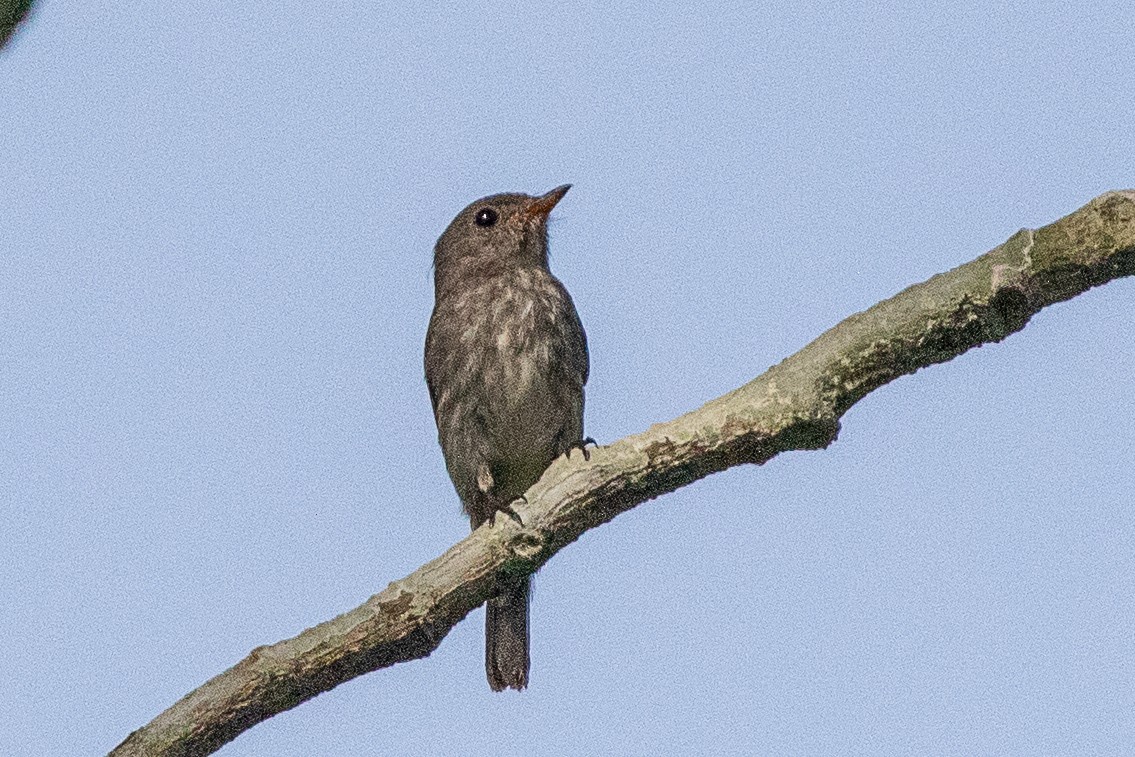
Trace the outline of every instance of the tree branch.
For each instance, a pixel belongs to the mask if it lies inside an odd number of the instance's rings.
[[[33,0],[0,0],[0,49],[6,45],[19,25],[24,21],[30,12]]]
[[[443,554],[351,611],[279,643],[254,649],[248,657],[187,695],[117,747],[111,755],[201,755],[211,753],[257,723],[366,672],[429,655],[456,623],[493,593],[499,579],[533,572],[583,533],[646,501],[740,463],[762,464],[784,450],[823,449],[837,438],[840,416],[870,391],[917,369],[949,360],[975,346],[1001,340],[1022,328],[1036,311],[1116,278],[1135,274],[1135,190],[1104,194],[1070,215],[1038,230],[1022,230],[989,253],[920,284],[847,319],[753,381],[685,415],[593,451],[588,463],[579,454],[557,460],[527,494],[529,504],[518,506],[524,526],[504,517],[493,527],[483,526]]]

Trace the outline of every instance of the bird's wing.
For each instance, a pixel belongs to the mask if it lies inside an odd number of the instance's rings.
[[[433,410],[436,418],[440,391],[438,384],[439,377],[445,358],[444,351],[440,348],[441,336],[440,321],[435,310],[430,320],[427,332],[424,358],[425,376]]]

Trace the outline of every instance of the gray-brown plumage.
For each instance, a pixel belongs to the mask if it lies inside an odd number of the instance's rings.
[[[468,206],[453,220],[437,242],[434,254],[435,302],[424,347],[426,377],[447,469],[474,530],[522,496],[556,457],[582,445],[584,391],[589,365],[585,333],[569,294],[548,268],[547,216],[571,185],[564,185],[540,197],[518,194],[491,195]],[[523,689],[528,683],[529,659],[528,598],[530,581],[526,578],[488,601],[486,609],[486,673],[492,690]]]

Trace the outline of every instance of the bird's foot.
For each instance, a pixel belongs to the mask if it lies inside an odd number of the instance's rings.
[[[563,453],[570,459],[572,450],[578,449],[582,452],[585,461],[590,461],[590,450],[586,449],[588,444],[595,446],[598,446],[596,441],[592,437],[587,437],[574,443]]]
[[[527,505],[528,501],[524,495],[522,495],[501,507],[493,511],[489,518],[490,526],[495,528],[496,524],[496,517],[499,513],[503,513],[516,522],[519,526],[524,526],[522,518],[515,510],[513,506],[519,503]]]

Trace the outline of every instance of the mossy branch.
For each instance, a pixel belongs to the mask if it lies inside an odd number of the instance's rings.
[[[903,375],[952,358],[985,343],[999,341],[1022,328],[1038,310],[1135,271],[1135,191],[1106,193],[1067,217],[1037,230],[1022,230],[990,252],[848,318],[792,356],[745,385],[685,415],[593,451],[587,463],[579,453],[556,461],[527,495],[528,504],[517,507],[525,525],[500,517],[495,527],[482,527],[441,555],[356,608],[285,641],[255,649],[245,659],[184,697],[118,746],[111,755],[202,755],[210,753],[257,723],[364,673],[431,654],[453,626],[494,592],[498,579],[534,571],[582,534],[641,503],[742,462],[762,464],[784,450],[822,449],[836,440],[840,416],[867,393]]]

